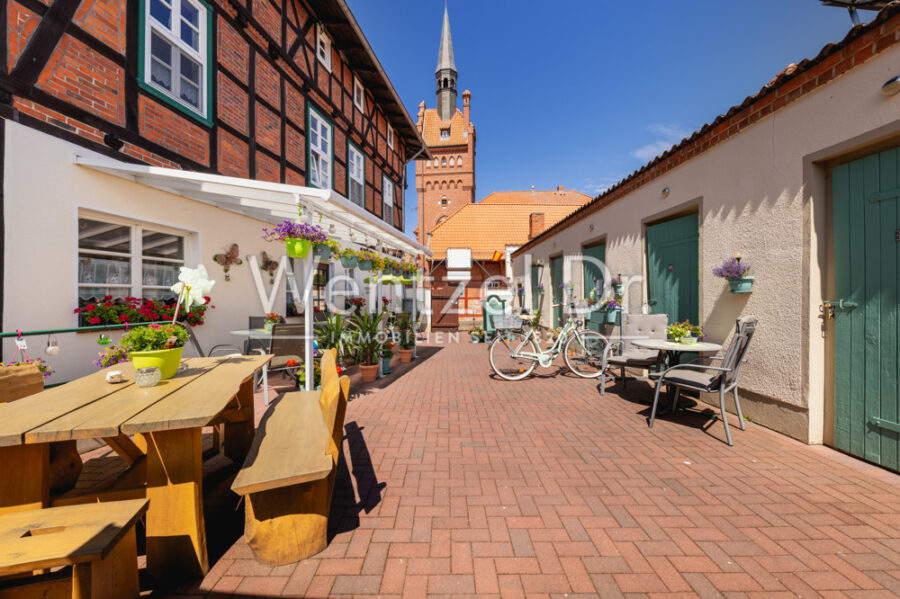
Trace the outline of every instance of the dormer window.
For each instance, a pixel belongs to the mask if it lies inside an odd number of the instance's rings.
[[[324,28],[320,23],[317,27],[317,58],[330,73],[332,69],[331,58],[331,40]]]
[[[353,94],[353,100],[355,107],[364,113],[364,89],[361,81],[358,77],[354,77]]]
[[[443,140],[450,139],[450,129],[448,128],[442,128],[440,131],[440,139]]]

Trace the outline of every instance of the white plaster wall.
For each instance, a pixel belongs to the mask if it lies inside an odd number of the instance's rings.
[[[742,388],[801,410],[809,410],[816,429],[801,435],[811,442],[822,442],[821,418],[826,394],[824,341],[816,316],[828,265],[821,263],[824,211],[830,210],[826,184],[804,180],[804,158],[876,131],[900,131],[900,95],[885,98],[880,91],[881,85],[900,71],[900,48],[895,47],[768,117],[743,132],[528,250],[534,260],[542,262],[544,283],[548,290],[544,300],[544,324],[550,324],[549,256],[581,254],[582,245],[605,236],[607,264],[612,271],[631,277],[646,276],[644,222],[694,205],[700,208],[700,315],[712,341],[727,342],[737,316],[753,313],[761,320],[742,379]],[[730,295],[726,281],[713,277],[710,269],[738,251],[757,276],[751,296]],[[639,312],[646,297],[646,284],[630,285],[630,312]],[[569,275],[576,288],[575,297],[583,296],[581,266],[577,265]],[[804,244],[805,202],[813,219],[810,243]],[[514,276],[525,278],[525,256],[514,257]],[[804,258],[809,259],[809,293],[804,297]],[[670,187],[670,195],[663,198],[662,189]]]
[[[213,309],[208,311],[206,323],[194,330],[205,351],[220,343],[242,343],[227,331],[246,328],[248,316],[263,314],[246,258],[243,265],[231,267],[229,282],[225,282],[222,268],[211,259],[235,242],[239,244],[242,257],[264,251],[279,260],[284,247],[261,240],[264,222],[72,164],[75,155],[92,155],[87,150],[7,120],[5,168],[5,218],[6,239],[3,324],[4,331],[75,327],[78,323],[73,311],[77,304],[77,220],[79,207],[195,232],[188,241],[187,266],[204,263],[216,283],[211,293]],[[99,349],[96,333],[58,335],[61,353],[51,359],[43,354],[47,338],[29,337],[29,354],[46,358],[57,371],[47,382],[62,382],[91,372]],[[285,297],[283,282],[275,301],[275,312],[284,313]],[[9,360],[14,351],[13,341],[7,339],[3,346],[3,358]],[[261,274],[268,293],[269,276]],[[195,355],[189,344],[185,356]],[[122,334],[112,334],[114,342]]]

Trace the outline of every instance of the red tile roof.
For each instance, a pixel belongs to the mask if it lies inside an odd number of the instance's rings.
[[[529,204],[552,205],[581,206],[593,199],[592,197],[577,191],[571,190],[560,189],[554,190],[506,191],[492,193],[478,202],[482,204]]]
[[[468,144],[465,117],[462,111],[457,108],[450,121],[442,121],[439,117],[436,109],[425,109],[423,128],[423,138],[426,144],[430,147],[434,147],[464,145]],[[450,135],[449,139],[440,139],[441,129],[450,128]]]

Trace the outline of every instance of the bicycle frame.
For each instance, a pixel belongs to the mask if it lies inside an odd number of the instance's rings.
[[[552,357],[554,359],[559,356],[565,343],[573,332],[577,334],[577,324],[575,320],[570,317],[566,323],[552,346],[545,351],[540,349],[540,344],[534,328],[532,328],[519,345],[511,351],[511,356],[515,358],[523,358],[535,361],[540,362],[542,358]],[[539,349],[538,353],[526,351],[521,351],[529,340],[534,340]]]

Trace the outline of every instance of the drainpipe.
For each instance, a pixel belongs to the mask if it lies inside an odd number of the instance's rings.
[[[412,157],[405,161],[402,171],[402,184],[404,203],[404,212],[406,208],[406,194],[407,184],[406,180],[407,176],[406,174],[407,172],[406,165],[411,162],[412,162],[426,150],[426,145],[423,141],[423,143],[419,149]],[[422,220],[422,227],[424,227],[424,220]],[[424,228],[423,230],[423,236],[424,234]]]

